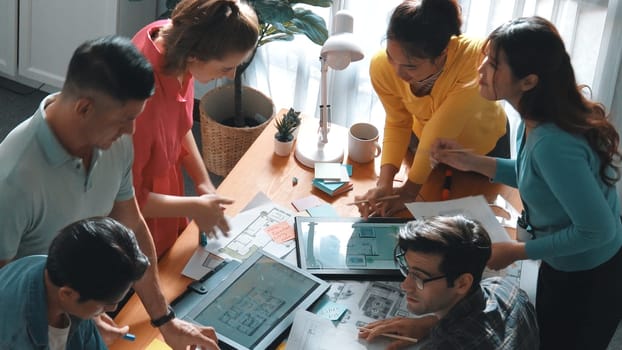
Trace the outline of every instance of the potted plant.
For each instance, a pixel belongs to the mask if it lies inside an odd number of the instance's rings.
[[[294,139],[294,129],[296,128],[295,121],[291,117],[287,117],[287,115],[283,115],[283,116],[275,121],[275,126],[277,130],[275,134],[275,153],[280,156],[287,156],[290,154],[293,147]]]
[[[235,125],[240,126],[244,124],[242,111],[241,76],[251,63],[259,47],[277,40],[286,41],[290,41],[294,39],[294,35],[299,34],[303,34],[313,42],[318,45],[322,46],[328,37],[328,31],[324,19],[305,7],[294,5],[301,4],[305,4],[320,7],[330,7],[333,0],[248,0],[248,3],[254,8],[258,15],[260,26],[260,35],[256,46],[249,60],[236,68],[236,72],[234,84],[235,88],[234,105],[235,103]]]
[[[247,86],[242,87],[242,75],[251,63],[259,47],[274,41],[281,40],[290,41],[294,39],[294,35],[303,34],[313,42],[321,46],[329,36],[324,19],[300,4],[322,7],[329,7],[333,0],[247,0],[257,13],[260,24],[260,36],[249,60],[237,67],[234,84],[214,89],[205,94],[200,102],[203,157],[208,169],[218,175],[225,176],[246,151],[273,117],[274,109],[271,99],[260,92]]]
[[[301,125],[302,120],[300,116],[301,111],[295,111],[294,108],[290,108],[283,118],[290,122],[293,126],[293,132],[294,140],[297,136],[297,134],[299,130],[299,126]]]
[[[260,26],[260,36],[249,60],[236,68],[235,80],[233,86],[225,86],[211,90],[202,98],[200,102],[202,150],[204,161],[208,170],[217,175],[224,176],[229,172],[258,136],[274,115],[274,105],[269,97],[250,87],[242,87],[242,75],[251,63],[259,47],[274,41],[292,41],[297,34],[303,34],[313,42],[322,46],[329,34],[324,19],[300,4],[321,7],[330,7],[333,0],[246,0],[252,6],[258,15]],[[166,0],[166,9],[158,18],[169,18],[179,0]],[[234,104],[230,107],[223,105],[232,100]]]
[[[258,91],[247,86],[242,87],[242,75],[251,63],[259,47],[274,41],[292,41],[297,34],[303,34],[313,42],[321,46],[329,36],[325,20],[301,4],[319,7],[330,7],[333,0],[246,0],[254,8],[258,16],[260,25],[260,37],[248,61],[237,67],[234,84],[221,87],[211,90],[202,97],[200,102],[202,151],[206,167],[214,174],[224,176],[229,172],[263,130],[274,115],[274,106],[270,98]],[[161,14],[160,18],[168,18],[179,0],[166,0],[166,11]]]

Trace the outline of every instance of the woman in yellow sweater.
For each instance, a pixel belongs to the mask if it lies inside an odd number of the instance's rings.
[[[509,157],[509,138],[506,134],[507,118],[501,106],[480,96],[477,81],[478,76],[477,69],[483,58],[482,50],[483,40],[471,39],[460,34],[461,19],[459,7],[455,0],[433,0],[407,1],[397,6],[392,14],[386,36],[387,40],[386,49],[372,58],[370,69],[372,84],[386,111],[381,169],[377,186],[355,199],[369,201],[358,205],[361,215],[365,217],[374,213],[385,217],[405,207],[404,203],[414,201],[431,171],[429,152],[431,144],[438,138],[452,139],[479,154],[493,154],[500,157]],[[406,182],[401,187],[393,188],[393,180],[401,165],[412,137],[418,144]],[[396,200],[379,202],[378,198],[396,194],[400,196]]]

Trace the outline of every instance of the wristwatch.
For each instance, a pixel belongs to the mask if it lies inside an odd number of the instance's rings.
[[[167,313],[164,315],[156,319],[152,319],[150,322],[153,327],[159,327],[176,317],[175,313],[173,309],[169,304],[167,307]]]

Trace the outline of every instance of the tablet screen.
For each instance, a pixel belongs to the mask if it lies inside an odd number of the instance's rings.
[[[219,338],[235,348],[244,347],[250,349],[263,348],[259,342],[265,343],[269,338],[276,339],[291,323],[294,311],[299,307],[306,308],[322,295],[328,286],[320,280],[309,274],[287,265],[266,255],[262,255],[252,262],[247,261],[240,267],[247,267],[236,277],[233,273],[234,280],[227,282],[228,286],[219,290],[216,297],[212,298],[206,303],[199,304],[197,312],[190,315],[195,322],[214,327],[217,332]],[[286,318],[290,318],[288,322],[284,322]]]
[[[340,278],[357,277],[363,278],[367,275],[385,276],[389,279],[401,277],[395,264],[393,254],[399,231],[405,224],[406,220],[400,219],[365,221],[359,218],[318,218],[296,217],[296,231],[298,262],[299,266],[314,274],[324,277],[328,275],[336,275]]]

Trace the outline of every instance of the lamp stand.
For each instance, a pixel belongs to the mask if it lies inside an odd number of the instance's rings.
[[[347,135],[345,128],[337,125],[331,125],[330,135],[331,139],[325,143],[321,142],[319,132],[314,132],[312,123],[307,123],[306,133],[304,121],[296,142],[295,158],[303,165],[313,169],[316,162],[342,162],[344,157],[344,140]]]
[[[335,125],[329,125],[330,113],[330,106],[327,102],[327,74],[328,66],[325,57],[320,56],[321,66],[321,73],[320,96],[321,100],[320,111],[320,124],[318,130],[309,129],[305,130],[301,127],[296,145],[295,158],[306,167],[314,168],[315,162],[342,162],[344,154],[344,142],[346,135],[345,128]],[[328,132],[331,131],[331,141],[328,140]]]

